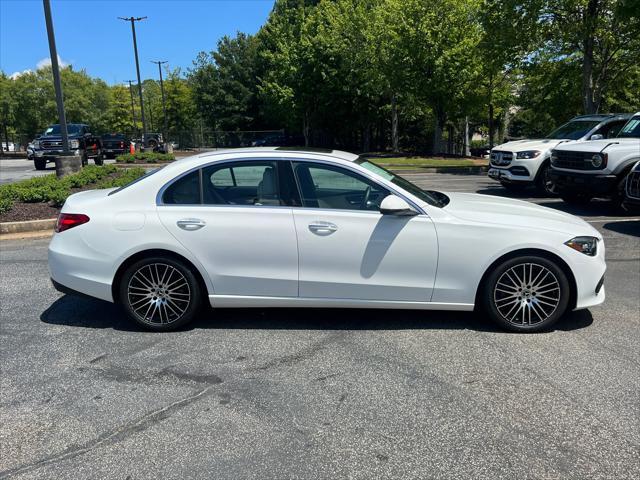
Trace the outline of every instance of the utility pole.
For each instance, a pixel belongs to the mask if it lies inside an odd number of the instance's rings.
[[[165,95],[163,85],[163,79],[161,65],[169,62],[165,61],[153,61],[151,62],[158,65],[161,91],[163,111],[163,139],[166,143],[168,140],[167,117],[166,108]]]
[[[62,140],[63,155],[68,158],[70,154],[69,147],[68,132],[64,107],[63,94],[59,69],[58,58],[53,25],[50,2],[49,0],[43,0],[45,18],[51,61],[51,62],[58,114]],[[56,173],[59,178],[69,173],[80,170],[81,166],[79,168],[76,162],[68,162],[59,157],[56,160]]]
[[[129,85],[129,89],[131,100],[131,108],[134,132],[131,133],[136,133],[137,129],[136,124],[136,118],[135,114],[134,97],[132,87],[132,81],[134,80],[127,80],[127,81]]]
[[[147,18],[146,16],[144,17],[130,17],[126,18],[122,17],[118,17],[119,19],[130,22],[132,31],[134,51],[135,60],[139,94],[141,109],[142,131],[142,136],[143,146],[145,143],[145,138],[147,130],[144,109],[144,105],[142,87],[142,82],[141,82],[139,65],[137,45],[135,26],[135,21],[141,21]]]

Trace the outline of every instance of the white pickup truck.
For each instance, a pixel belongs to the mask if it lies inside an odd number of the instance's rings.
[[[507,189],[518,189],[528,186],[536,186],[542,194],[551,196],[557,194],[553,182],[549,179],[551,150],[559,144],[566,142],[606,139],[616,136],[618,132],[631,116],[631,114],[600,114],[594,115],[578,116],[550,133],[545,139],[521,140],[504,143],[493,148],[490,155],[490,168],[488,172],[489,177],[500,182]]]
[[[640,158],[640,112],[638,112],[624,125],[616,137],[604,140],[575,142],[559,145],[551,152],[551,163],[552,169],[550,176],[556,187],[561,198],[568,203],[577,204],[585,204],[595,197],[601,197],[613,199],[615,205],[621,205],[624,199],[625,183],[626,176],[633,166]]]

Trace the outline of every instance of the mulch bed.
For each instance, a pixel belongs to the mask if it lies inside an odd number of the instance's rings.
[[[31,220],[35,220],[56,218],[61,208],[53,207],[46,203],[32,203],[16,202],[9,211],[2,214],[0,214],[0,222],[11,222]]]

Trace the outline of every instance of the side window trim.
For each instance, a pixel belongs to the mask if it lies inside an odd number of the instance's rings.
[[[368,174],[368,172],[362,172],[350,166],[336,163],[329,160],[323,160],[312,158],[307,158],[303,159],[299,158],[286,159],[292,162],[299,162],[314,163],[333,166],[345,169],[366,178],[371,182],[387,190],[392,194],[398,196],[406,201],[422,215],[429,216],[425,210],[421,207],[411,198],[403,192],[399,191],[397,187],[393,186],[389,186],[380,182]],[[315,210],[321,210],[318,208],[301,206],[303,207],[293,207]],[[348,211],[367,212],[366,210],[344,210]],[[329,209],[332,210],[337,211],[340,209]],[[369,211],[369,212],[376,213],[375,211]],[[296,185],[298,186],[296,177]],[[300,190],[299,193],[301,195]]]

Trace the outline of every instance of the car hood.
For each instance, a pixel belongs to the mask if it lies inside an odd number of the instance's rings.
[[[601,237],[597,231],[585,221],[573,215],[549,208],[540,206],[533,203],[496,196],[454,192],[445,192],[451,201],[443,209],[448,213],[462,220],[490,224],[501,225],[538,230],[542,229],[565,233],[570,236],[587,235]]]
[[[517,152],[529,150],[538,150],[542,151],[554,148],[561,142],[567,142],[567,140],[555,139],[531,139],[527,140],[522,140],[507,142],[503,144],[495,146],[493,150],[504,151]],[[575,141],[569,141],[573,143]]]
[[[558,150],[580,151],[587,152],[601,152],[605,147],[609,146],[613,147],[617,145],[624,146],[640,146],[640,139],[636,138],[611,138],[609,139],[595,140],[580,142],[573,142],[570,144],[562,144],[555,148]]]
[[[60,135],[44,135],[39,138],[36,140],[41,141],[45,140],[50,141],[62,141],[62,136]],[[80,137],[80,135],[76,134],[71,134],[71,132],[68,136],[69,139],[76,139]]]

